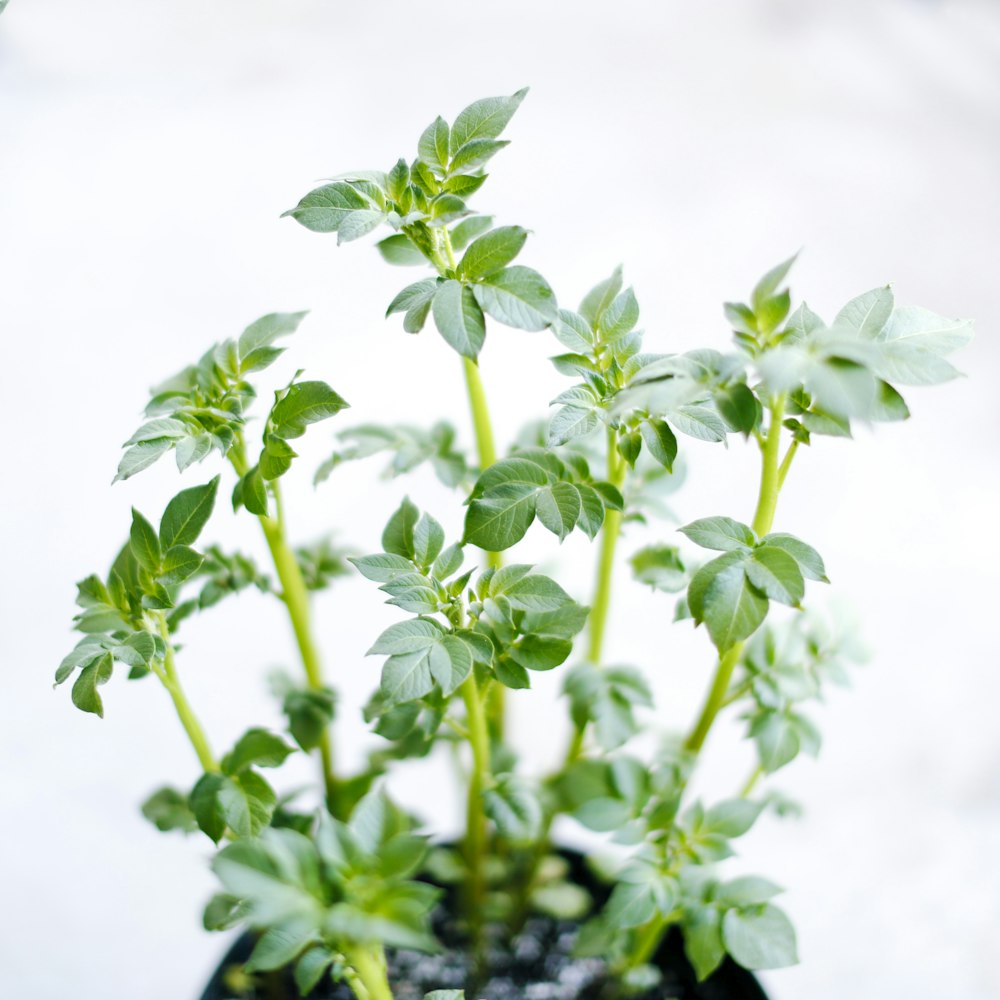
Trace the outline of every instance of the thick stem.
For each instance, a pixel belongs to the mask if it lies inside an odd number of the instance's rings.
[[[276,479],[271,485],[276,507],[276,518],[264,515],[258,517],[282,590],[281,598],[287,609],[309,689],[322,691],[325,687],[320,658],[311,631],[309,594],[297,560],[287,541],[280,489]],[[328,807],[332,812],[337,813],[339,786],[334,770],[333,753],[329,731],[323,730],[318,746],[325,792]],[[244,476],[248,470],[241,441],[230,451],[230,458],[239,476]]]
[[[214,772],[219,770],[219,766],[212,752],[206,736],[202,727],[185,695],[176,669],[173,646],[171,642],[165,614],[161,612],[157,614],[160,635],[165,646],[162,670],[155,671],[161,682],[170,695],[181,723],[195,751],[201,766],[205,772]]]
[[[387,977],[382,945],[369,945],[345,950],[344,955],[349,965],[355,972],[363,990],[358,990],[356,982],[350,982],[358,1000],[393,1000],[392,990]]]
[[[460,689],[466,708],[469,740],[472,751],[472,766],[469,778],[467,798],[467,822],[465,846],[466,861],[469,871],[466,905],[474,945],[478,947],[481,937],[482,913],[486,889],[484,867],[487,849],[487,828],[482,796],[489,779],[489,734],[482,693],[474,673],[462,685]]]
[[[463,357],[463,367],[480,469],[484,470],[496,462],[496,448],[488,405],[478,365],[471,358]],[[502,555],[496,552],[486,552],[486,558],[490,566],[499,567],[502,563]]]
[[[654,957],[662,939],[664,931],[667,925],[667,919],[661,914],[657,914],[650,922],[638,929],[634,948],[627,960],[627,968],[633,968],[648,963]]]
[[[754,531],[759,538],[771,531],[782,481],[779,462],[782,424],[785,402],[785,396],[779,396],[772,404],[770,425],[762,446],[761,477],[757,505],[752,524]],[[716,717],[725,703],[732,677],[743,648],[743,642],[739,642],[727,649],[720,659],[708,695],[694,727],[685,741],[685,748],[694,753],[700,751]]]

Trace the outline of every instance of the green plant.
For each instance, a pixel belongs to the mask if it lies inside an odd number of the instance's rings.
[[[430,269],[391,300],[386,315],[403,314],[403,330],[418,334],[429,320],[461,358],[475,444],[474,456],[461,451],[452,426],[362,426],[339,432],[339,447],[315,475],[321,484],[343,463],[383,453],[392,478],[427,462],[465,505],[464,535],[451,540],[437,521],[405,497],[383,530],[380,552],[349,558],[329,543],[293,548],[280,484],[297,460],[294,443],[311,425],[339,414],[348,404],[327,383],[296,378],[277,390],[256,434],[249,434],[255,380],[276,360],[304,313],[267,315],[153,391],[144,425],[127,441],[116,478],[124,481],[171,451],[181,471],[217,455],[231,466],[233,506],[259,523],[273,565],[264,571],[246,554],[196,547],[218,497],[220,475],[171,499],[156,526],[135,510],[129,536],[106,577],[89,576],[78,585],[80,641],[56,672],[79,709],[102,715],[102,688],[119,664],[133,680],[153,675],[170,696],[204,773],[191,790],[161,788],[142,809],[161,830],[203,831],[219,847],[213,865],[224,889],[205,909],[207,928],[246,924],[260,933],[248,972],[293,966],[303,992],[327,975],[347,980],[361,1000],[390,997],[384,947],[434,948],[430,917],[439,894],[420,875],[459,885],[472,952],[498,929],[517,927],[532,909],[579,917],[589,904],[553,857],[549,831],[560,814],[627,846],[608,903],[581,930],[580,952],[603,955],[626,989],[656,981],[651,961],[668,927],[681,926],[688,957],[703,978],[728,954],[751,970],[796,962],[795,932],[773,900],[780,889],[761,877],[720,878],[715,868],[775,799],[754,795],[762,779],[820,745],[818,731],[801,709],[856,656],[849,638],[802,609],[807,590],[827,580],[823,559],[808,543],[774,528],[779,495],[797,453],[824,435],[849,436],[854,421],[900,421],[910,414],[896,386],[933,385],[957,375],[947,357],[971,337],[971,324],[896,305],[889,287],[853,298],[828,325],[803,303],[793,313],[785,282],[794,257],[765,274],[746,302],[724,306],[735,346],[673,354],[644,353],[637,298],[618,269],[587,293],[576,311],[560,307],[546,279],[517,262],[529,232],[468,208],[525,92],[471,104],[450,125],[440,116],[421,135],[415,160],[400,159],[389,171],[345,175],[309,193],[286,215],[344,243],[389,228],[376,245],[386,262]],[[718,660],[703,704],[688,733],[643,756],[627,746],[654,723],[652,694],[641,670],[605,663],[605,636],[625,526],[662,519],[658,497],[678,484],[679,435],[719,444],[733,437],[760,451],[758,498],[749,524],[720,513],[695,520],[630,556],[635,578],[675,600],[674,622],[703,626]],[[227,754],[217,757],[182,687],[175,659],[184,620],[251,586],[286,608],[302,662],[302,679],[275,679],[288,734],[250,727]],[[375,639],[369,654],[382,658],[381,679],[363,714],[384,742],[359,774],[338,770],[330,738],[337,697],[323,674],[310,619],[310,593],[355,570],[374,584],[403,616]],[[555,399],[549,423],[498,454],[477,362],[489,327],[547,331],[562,345],[552,363],[573,382]],[[385,793],[378,779],[400,759],[422,757],[445,742],[466,758],[467,827],[458,848],[435,848]],[[542,780],[527,776],[506,736],[504,691],[530,687],[533,672],[562,668],[571,732],[562,762]],[[706,805],[693,795],[690,783],[711,728],[726,709],[742,713],[757,761],[732,798]],[[537,522],[560,542],[578,529],[597,547],[594,590],[575,596],[550,577],[505,557]],[[323,792],[321,807],[305,812],[264,778],[295,752],[315,755]],[[651,661],[666,643],[665,615],[648,624]]]

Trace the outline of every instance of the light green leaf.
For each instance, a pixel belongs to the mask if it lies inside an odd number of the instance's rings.
[[[570,483],[558,482],[540,491],[536,500],[536,513],[541,523],[550,531],[557,535],[561,543],[573,529],[581,513],[581,502],[580,495],[576,487]]]
[[[762,538],[762,544],[772,548],[777,547],[788,553],[796,562],[803,576],[809,579],[821,582],[829,582],[822,558],[816,550],[796,537],[785,533],[772,533]]]
[[[209,483],[181,491],[168,504],[160,521],[159,539],[162,550],[168,550],[176,545],[191,545],[197,540],[213,509],[220,477],[216,476]]]
[[[381,583],[390,581],[401,574],[414,572],[414,564],[410,559],[397,554],[387,553],[380,553],[362,557],[351,557],[348,561],[352,563],[364,577],[370,580]]]
[[[434,295],[432,307],[435,324],[445,341],[461,355],[473,359],[477,358],[485,340],[485,323],[482,311],[471,289],[457,281],[449,279],[441,284]]]
[[[294,750],[279,736],[261,728],[251,728],[243,734],[230,752],[223,759],[221,765],[224,772],[232,776],[239,774],[251,766],[268,767],[279,767]]]
[[[517,226],[507,226],[495,229],[476,239],[469,247],[459,264],[459,273],[470,279],[480,279],[503,268],[519,254],[528,236],[527,230]]]
[[[770,599],[794,607],[798,607],[804,594],[804,580],[797,562],[790,554],[780,547],[770,547],[765,544],[754,549],[751,559],[746,563],[746,574],[752,584]]]
[[[433,689],[435,681],[430,668],[428,650],[422,649],[415,652],[391,656],[384,664],[381,678],[380,689],[390,705],[414,701],[425,696]]]
[[[486,551],[502,551],[519,541],[530,527],[535,515],[538,485],[516,481],[508,481],[492,487],[487,493],[473,500],[468,507],[465,522],[463,543],[475,545]]]
[[[447,167],[449,158],[449,137],[450,131],[448,123],[439,115],[422,134],[418,142],[418,154],[420,158],[438,173],[443,173]]]
[[[426,513],[421,516],[413,530],[414,560],[420,567],[429,567],[437,557],[443,548],[445,537],[443,527],[432,517]]]
[[[452,155],[464,145],[473,139],[496,139],[510,121],[527,92],[527,87],[508,97],[494,97],[478,100],[460,112],[451,128],[449,147]]]
[[[441,626],[433,620],[418,618],[390,625],[378,638],[366,655],[386,654],[391,655],[410,653],[428,649],[440,643],[444,634]]]
[[[522,780],[508,773],[499,777],[494,787],[483,794],[483,807],[486,814],[495,824],[500,835],[513,845],[532,844],[537,838],[542,827],[543,811],[536,792]]]
[[[876,373],[889,382],[907,385],[930,385],[942,383],[958,376],[959,371],[944,357],[970,342],[973,336],[972,321],[948,319],[918,307],[903,307],[895,310],[877,338],[880,350]]]
[[[834,326],[846,326],[869,338],[874,338],[883,329],[893,310],[894,297],[890,286],[884,286],[865,293],[853,299],[842,308],[834,320]]]
[[[642,438],[653,458],[669,472],[673,470],[673,463],[676,458],[678,450],[677,439],[666,422],[662,420],[651,418],[643,421],[640,429]]]
[[[550,578],[539,574],[530,574],[516,581],[505,590],[504,594],[514,607],[522,610],[543,612],[557,610],[573,601],[562,587]]]
[[[238,353],[241,360],[241,372],[249,372],[254,363],[254,356],[263,349],[271,347],[277,338],[291,334],[296,331],[307,312],[277,313],[265,315],[249,325],[240,336],[238,342]]]
[[[761,308],[768,300],[772,298],[795,262],[798,254],[796,254],[774,267],[763,276],[753,290],[751,302],[755,311],[760,312]]]
[[[393,514],[384,529],[381,539],[383,548],[386,553],[397,555],[411,560],[414,556],[413,537],[413,532],[420,515],[418,508],[405,496],[400,506]]]
[[[600,426],[601,421],[596,409],[566,405],[555,411],[550,420],[548,427],[547,441],[550,446],[557,446],[575,438],[589,434]]]
[[[679,529],[681,533],[703,548],[722,551],[747,550],[756,543],[756,537],[752,529],[746,525],[727,517],[716,516],[697,520]]]
[[[84,667],[74,684],[71,693],[71,699],[74,705],[82,711],[93,714],[103,718],[103,703],[97,689],[111,678],[113,667],[112,655],[108,653]]]
[[[594,287],[583,299],[578,310],[581,315],[591,326],[596,328],[604,312],[620,292],[622,285],[622,269],[620,265],[613,271],[611,276]]]
[[[349,405],[323,381],[303,381],[292,385],[272,409],[270,417],[273,433],[284,439],[296,438],[303,435],[307,426],[336,414]]]
[[[488,315],[509,326],[530,331],[542,330],[556,319],[557,307],[554,293],[543,277],[531,268],[515,265],[489,275],[473,288],[478,303]]]
[[[306,228],[316,232],[325,233],[337,231],[347,216],[358,210],[372,209],[372,203],[349,184],[343,181],[339,181],[318,188],[303,197],[295,208],[283,213],[284,216],[290,216]]]
[[[784,912],[771,904],[766,903],[759,906],[729,910],[723,917],[722,932],[725,948],[740,965],[751,970],[782,968],[796,964],[798,960],[795,934],[794,929]]]
[[[704,622],[715,645],[721,653],[754,632],[767,614],[768,599],[751,585],[746,575],[747,551],[729,551],[703,566],[693,577],[688,590],[688,603],[696,622]]]
[[[417,247],[404,232],[384,238],[375,245],[383,259],[388,263],[399,266],[415,266],[425,264],[427,260]]]
[[[132,512],[132,523],[130,535],[130,545],[132,552],[136,559],[143,568],[155,574],[159,571],[162,557],[158,536],[149,521],[133,507]]]
[[[172,586],[180,583],[194,575],[202,566],[204,559],[199,553],[185,545],[174,545],[164,554],[160,575],[161,581],[167,585]]]

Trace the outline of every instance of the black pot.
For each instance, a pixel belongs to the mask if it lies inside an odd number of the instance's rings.
[[[685,954],[680,930],[672,928],[652,961],[662,973],[662,983],[645,994],[633,996],[629,1000],[766,1000],[767,996],[754,976],[727,957],[721,966],[706,980],[699,983]],[[246,932],[233,943],[202,995],[201,1000],[233,1000],[238,995],[226,986],[228,972],[246,962],[253,948],[256,937]],[[526,997],[519,989],[521,982],[534,982],[531,1000],[543,1000],[538,990],[540,963],[548,957],[545,953],[525,960],[522,966],[515,961],[505,972],[504,982],[509,999]],[[599,908],[607,898],[610,887],[597,881],[578,852],[563,850],[561,854],[568,863],[572,880],[588,889]],[[254,1000],[299,1000],[299,993],[288,971],[265,977],[248,997]],[[354,996],[346,984],[322,985],[309,995],[309,1000],[354,1000]],[[571,1000],[600,1000],[601,981],[591,978]],[[555,936],[574,930],[574,925],[546,920],[548,934]],[[450,943],[446,917],[437,923],[436,929],[446,948]],[[567,987],[552,984],[551,1000],[568,1000]],[[467,994],[467,1000],[501,1000],[487,990]],[[444,987],[453,988],[463,984],[436,981],[426,984],[427,990]],[[394,957],[391,951],[388,955],[392,980]],[[451,900],[447,894],[444,901],[445,913]],[[420,998],[424,990],[420,988],[413,995]]]

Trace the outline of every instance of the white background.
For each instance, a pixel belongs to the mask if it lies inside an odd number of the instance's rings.
[[[74,580],[106,565],[126,528],[132,503],[155,515],[180,484],[169,462],[111,490],[119,443],[133,431],[148,386],[266,311],[312,308],[277,379],[302,363],[354,404],[338,421],[454,418],[469,442],[458,362],[432,330],[412,339],[381,313],[411,273],[389,270],[370,248],[314,235],[277,216],[324,175],[410,157],[423,126],[481,96],[532,86],[477,204],[536,231],[524,255],[570,304],[621,260],[637,290],[652,351],[727,344],[719,302],[746,294],[762,270],[803,246],[792,287],[828,318],[850,296],[892,279],[899,300],[978,320],[979,337],[959,361],[969,379],[908,394],[914,419],[845,442],[821,439],[795,463],[777,521],[825,554],[836,592],[855,608],[874,659],[817,714],[827,741],[820,762],[800,761],[773,781],[807,807],[801,822],[766,821],[746,841],[734,870],[761,872],[790,887],[784,901],[799,928],[803,965],[764,977],[775,999],[996,997],[1000,904],[1000,737],[995,629],[998,603],[998,244],[1000,220],[1000,7],[993,3],[656,2],[468,4],[453,8],[390,2],[13,0],[0,22],[0,330],[2,334],[2,615],[0,980],[20,1000],[65,996],[177,1000],[195,996],[225,943],[199,931],[200,904],[212,888],[203,841],[161,837],[138,816],[137,803],[160,782],[190,783],[197,768],[161,689],[116,679],[105,688],[106,720],[81,715],[49,678],[69,645]],[[217,749],[251,723],[279,723],[263,677],[293,656],[279,608],[249,594],[190,626],[180,669]],[[658,726],[685,726],[710,678],[711,655],[703,635],[666,627],[671,603],[630,584],[617,595],[609,656],[646,667],[659,690]],[[380,627],[396,618],[369,585],[351,580],[322,598],[316,609],[329,672],[345,691],[337,748],[345,764],[357,761],[366,741],[357,711],[379,670],[361,655]],[[308,474],[331,444],[332,427],[313,430],[288,490],[302,540],[328,529],[368,551],[399,495],[366,463],[312,492]],[[481,363],[503,441],[566,383],[543,360],[556,349],[550,336],[492,328]],[[691,474],[677,516],[751,515],[756,464],[749,448],[686,445]],[[562,747],[564,708],[554,697],[559,676],[541,677],[539,694],[511,698],[530,766],[544,768]],[[727,795],[744,779],[751,757],[735,726],[718,728],[705,755],[704,788]],[[576,536],[562,546],[533,531],[524,554],[559,573],[585,601],[592,551]],[[427,768],[412,768],[394,782],[398,794],[453,830],[457,804]],[[404,486],[456,531],[461,508],[425,475]],[[252,523],[221,514],[211,529],[223,541],[261,551]],[[215,474],[215,459],[185,476],[187,485]]]

